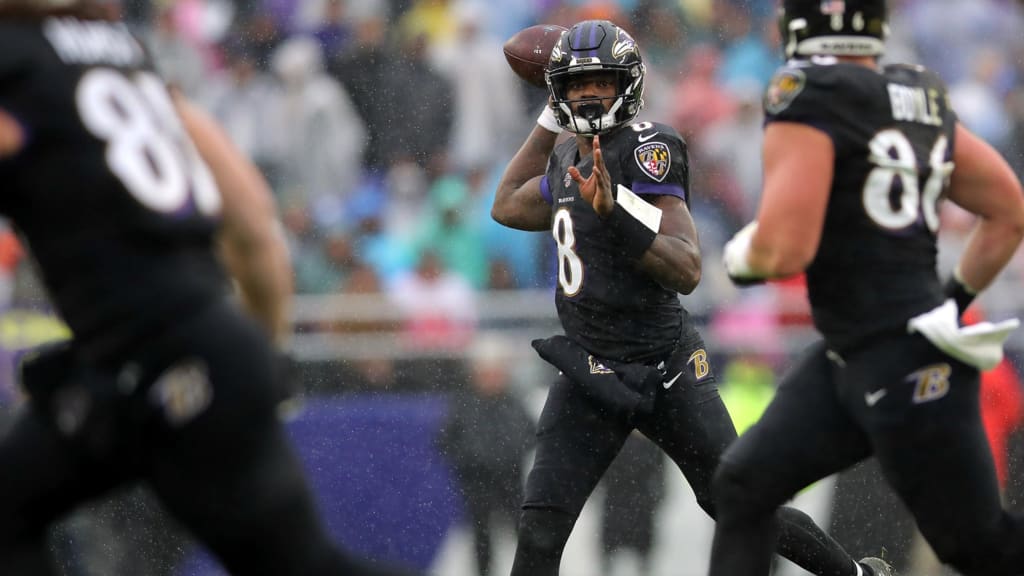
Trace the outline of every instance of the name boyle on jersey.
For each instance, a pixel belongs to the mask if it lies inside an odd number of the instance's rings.
[[[917,86],[908,86],[891,83],[887,86],[891,103],[893,119],[899,121],[917,122],[933,126],[941,126],[942,122],[938,102],[940,95],[939,90],[929,88],[926,93],[925,88]]]

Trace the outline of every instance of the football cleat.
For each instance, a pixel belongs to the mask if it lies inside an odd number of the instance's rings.
[[[862,565],[870,568],[873,572],[875,576],[895,576],[895,572],[891,565],[879,558],[875,557],[865,557],[858,562]]]

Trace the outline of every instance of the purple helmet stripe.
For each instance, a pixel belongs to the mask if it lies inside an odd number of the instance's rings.
[[[588,56],[593,57],[598,57],[597,43],[596,42],[597,38],[598,26],[592,22],[590,25],[590,39],[589,45],[595,48],[589,52]]]
[[[576,48],[576,47],[581,45],[582,41],[583,30],[583,26],[577,26],[575,32],[575,36],[573,40],[570,44],[573,49],[572,52],[574,56],[578,57],[580,53]]]

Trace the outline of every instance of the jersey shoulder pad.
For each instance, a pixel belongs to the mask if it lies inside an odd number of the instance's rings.
[[[822,128],[839,117],[844,117],[861,106],[880,77],[874,70],[858,65],[836,62],[833,58],[820,61],[809,61],[791,62],[777,70],[767,88],[764,97],[765,122],[788,121],[810,124]]]
[[[921,65],[907,64],[889,64],[884,67],[883,74],[887,79],[903,84],[912,85],[916,85],[928,88],[935,88],[940,89],[945,94],[947,90],[946,84],[938,74]]]
[[[685,141],[678,131],[670,125],[656,122],[634,122],[624,128],[621,147],[616,152],[621,155],[619,161],[623,169],[623,176],[629,181],[635,183],[643,182],[654,184],[683,183],[684,187],[688,177],[688,155]]]
[[[685,141],[676,129],[670,125],[658,122],[644,121],[634,121],[623,128],[624,136],[623,141],[629,144],[642,144],[655,139],[679,144],[685,149]]]

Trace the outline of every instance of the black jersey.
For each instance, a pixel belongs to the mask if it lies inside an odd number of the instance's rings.
[[[907,319],[941,304],[943,296],[936,269],[938,205],[945,192],[952,166],[956,117],[949,105],[945,87],[937,76],[921,67],[900,65],[878,71],[824,57],[807,62],[793,62],[777,71],[765,97],[766,121],[798,122],[815,127],[830,136],[835,148],[834,174],[820,246],[807,274],[808,291],[815,324],[831,347],[840,350],[853,346],[871,334],[891,330],[903,330]]]
[[[546,175],[541,184],[542,193],[552,206],[552,233],[555,241],[558,267],[556,307],[566,335],[596,356],[621,361],[647,361],[660,358],[672,350],[680,335],[684,314],[677,292],[665,288],[637,267],[636,261],[628,257],[618,234],[603,223],[590,204],[583,200],[576,184],[568,174],[568,167],[575,166],[587,178],[593,170],[593,156],[580,158],[575,139],[569,139],[556,147],[550,159]],[[662,124],[638,121],[601,136],[601,148],[615,193],[619,184],[639,195],[674,195],[688,201],[688,161],[685,141],[672,127]]]
[[[224,276],[210,248],[222,201],[214,182],[182,126],[163,82],[154,73],[147,53],[123,24],[54,17],[35,21],[0,22],[0,107],[18,121],[27,137],[21,153],[0,162],[0,212],[10,218],[27,243],[56,306],[81,344],[96,354],[108,354],[139,343],[142,337],[224,291]]]

